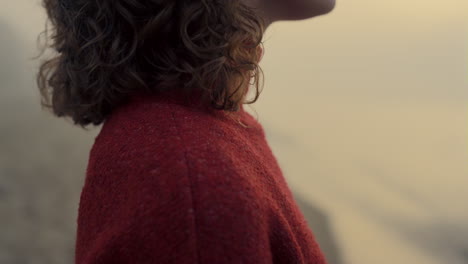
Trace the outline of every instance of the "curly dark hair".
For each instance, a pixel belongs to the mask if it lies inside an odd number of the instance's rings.
[[[205,99],[213,108],[230,112],[237,112],[241,104],[251,104],[257,100],[260,92],[259,79],[264,74],[258,64],[265,26],[265,22],[256,10],[237,0],[43,0],[42,5],[46,10],[48,17],[44,31],[37,37],[45,36],[46,41],[38,58],[50,47],[53,51],[53,56],[42,61],[36,79],[41,96],[41,106],[48,108],[58,117],[71,117],[75,125],[85,126],[91,124],[98,125],[104,122],[110,113],[132,93],[137,91],[156,92],[171,89],[182,89],[188,93],[197,89],[203,92]],[[247,103],[245,99],[250,84],[255,84],[256,91],[255,98]],[[49,21],[53,27],[50,34]]]

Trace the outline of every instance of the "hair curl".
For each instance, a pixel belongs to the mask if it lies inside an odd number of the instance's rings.
[[[104,122],[107,116],[134,91],[156,92],[171,89],[182,89],[188,92],[201,89],[213,108],[233,112],[239,109],[240,104],[255,102],[259,96],[259,78],[264,74],[258,64],[259,56],[258,48],[262,45],[265,23],[256,10],[237,0],[44,0],[42,4],[49,18],[41,35],[46,35],[46,42],[40,55],[48,48],[53,48],[54,56],[41,62],[36,80],[41,96],[41,105],[51,109],[56,116],[71,117],[74,123],[83,127],[90,124],[98,125]],[[245,96],[250,88],[248,84],[255,84],[256,92],[253,101],[245,102]],[[48,21],[52,23],[52,32],[49,37]]]

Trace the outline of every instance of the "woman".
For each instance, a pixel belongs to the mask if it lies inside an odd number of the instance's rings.
[[[79,126],[104,124],[91,149],[79,205],[75,260],[76,264],[113,263],[292,263],[327,263],[293,197],[274,156],[269,147],[261,124],[244,110],[243,104],[256,102],[259,94],[259,62],[263,53],[261,47],[264,30],[274,21],[303,19],[331,12],[334,6],[333,0],[70,0],[44,0],[43,4],[52,23],[51,48],[58,52],[56,57],[43,62],[37,78],[42,97],[42,105],[51,108],[55,115],[69,117]],[[246,98],[253,77],[256,93],[254,100],[247,103]]]

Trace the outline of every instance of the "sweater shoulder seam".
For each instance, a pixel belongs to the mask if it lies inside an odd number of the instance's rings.
[[[179,138],[179,142],[183,151],[183,155],[185,162],[187,170],[186,177],[188,178],[190,193],[191,201],[193,210],[192,213],[194,235],[196,256],[196,263],[193,264],[197,264],[201,263],[200,260],[200,254],[198,244],[198,231],[197,226],[196,209],[196,205],[194,193],[193,180],[191,176],[191,172],[189,164],[189,160],[187,154],[187,150],[183,142],[182,134],[178,125],[177,122],[175,115],[175,110],[171,109],[171,114],[172,120],[174,124],[175,130]]]

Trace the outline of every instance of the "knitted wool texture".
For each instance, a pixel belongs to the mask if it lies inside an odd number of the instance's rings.
[[[294,199],[275,157],[267,143],[262,125],[241,107],[239,114],[240,119],[247,127],[239,124],[221,111],[211,110],[188,103],[177,93],[153,96],[135,94],[127,103],[116,109],[104,124],[96,138],[90,152],[85,181],[81,192],[77,223],[75,264],[112,264],[129,263],[144,264],[149,263],[170,264],[325,264],[326,260]]]

